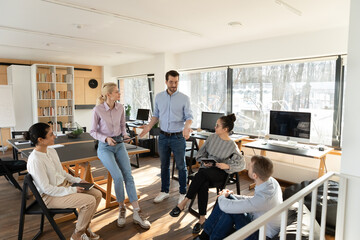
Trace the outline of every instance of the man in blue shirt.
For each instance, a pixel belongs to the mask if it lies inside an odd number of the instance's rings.
[[[139,137],[143,137],[147,133],[148,133],[155,124],[160,121],[159,151],[161,163],[161,191],[158,196],[154,199],[154,203],[158,203],[169,197],[170,175],[170,162],[171,152],[173,152],[174,157],[179,174],[179,188],[180,196],[178,202],[181,202],[185,197],[186,193],[187,171],[185,160],[186,139],[190,138],[192,119],[193,119],[192,112],[190,108],[190,100],[188,96],[178,91],[179,75],[178,71],[171,70],[165,74],[167,89],[155,96],[155,107],[152,118],[149,124],[145,126]]]

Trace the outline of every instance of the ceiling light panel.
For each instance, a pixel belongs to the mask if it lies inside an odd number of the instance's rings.
[[[64,1],[58,0],[42,0],[42,1],[59,5],[67,7],[81,10],[91,12],[98,14],[104,15],[120,19],[122,20],[134,22],[154,27],[165,29],[167,30],[180,32],[192,35],[193,36],[201,37],[201,34],[187,30],[176,27],[163,24],[150,21],[149,21],[145,19],[137,18],[120,14],[113,12],[107,11],[100,9],[89,7],[82,5]]]

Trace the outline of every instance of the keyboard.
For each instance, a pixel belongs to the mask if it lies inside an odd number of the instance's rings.
[[[289,144],[288,142],[278,141],[274,141],[270,140],[269,142],[268,140],[268,144],[273,146],[277,146],[286,148],[295,149],[299,149],[299,146],[296,144]]]

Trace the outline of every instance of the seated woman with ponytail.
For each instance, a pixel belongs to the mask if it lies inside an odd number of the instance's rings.
[[[228,173],[239,172],[245,168],[245,162],[235,142],[230,139],[229,134],[233,129],[236,118],[234,114],[229,114],[231,115],[221,117],[217,120],[215,128],[215,134],[210,135],[198,152],[196,157],[199,162],[201,158],[208,158],[215,159],[217,163],[214,167],[211,163],[201,163],[201,166],[198,172],[195,176],[190,185],[187,193],[185,199],[176,206],[170,213],[170,216],[177,217],[184,208],[189,200],[195,198],[198,194],[198,205],[200,216],[198,223],[194,226],[193,231],[194,234],[199,233],[201,230],[205,221],[208,199],[208,193],[209,185],[218,186],[226,180]]]
[[[102,197],[101,191],[95,189],[85,190],[81,187],[71,187],[72,183],[87,183],[80,178],[74,177],[64,171],[60,162],[59,157],[55,149],[47,147],[54,144],[55,136],[49,125],[45,123],[36,123],[30,127],[29,131],[24,134],[25,138],[35,144],[35,148],[31,153],[28,159],[27,165],[27,169],[34,180],[34,183],[48,208],[79,208],[79,214],[75,230],[70,239],[73,240],[98,240],[100,236],[92,232],[89,226],[92,218],[97,209]]]

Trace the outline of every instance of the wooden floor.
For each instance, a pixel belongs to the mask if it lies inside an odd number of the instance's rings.
[[[174,240],[179,239],[193,239],[192,230],[193,226],[198,220],[186,211],[177,218],[172,218],[169,214],[172,208],[176,206],[178,195],[178,182],[175,180],[171,180],[170,197],[163,202],[158,204],[153,203],[153,199],[156,197],[160,190],[160,162],[159,158],[148,157],[146,158],[140,158],[140,168],[133,168],[133,174],[137,188],[138,194],[140,194],[140,205],[143,211],[149,215],[149,220],[152,225],[149,231],[143,230],[139,226],[132,223],[132,209],[131,205],[127,204],[127,210],[126,226],[123,228],[117,228],[116,223],[118,215],[118,208],[115,208],[98,211],[93,220],[91,226],[93,231],[99,234],[104,239],[170,239]],[[0,177],[0,239],[17,239],[18,235],[18,226],[20,210],[21,192],[8,183],[4,177]],[[40,217],[27,215],[25,219],[24,239],[31,239],[37,232],[40,221]],[[59,224],[62,232],[69,239],[74,229],[75,221],[68,221]],[[248,187],[251,181],[246,174],[241,174],[241,194],[252,195],[254,190],[249,191]],[[106,176],[107,173],[100,161],[92,161],[92,169],[94,176]],[[40,239],[58,239],[47,220],[45,220],[44,233]],[[211,189],[209,196],[209,215],[216,196],[215,189]],[[235,185],[229,185],[228,188],[235,190]],[[6,155],[11,156],[10,150]],[[22,180],[18,181],[22,186]],[[100,204],[104,206],[104,201]]]

